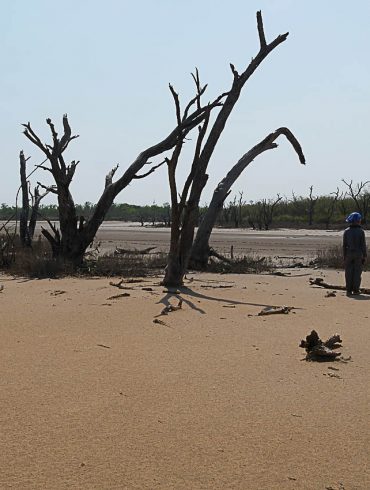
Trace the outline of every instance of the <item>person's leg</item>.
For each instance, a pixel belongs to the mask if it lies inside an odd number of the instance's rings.
[[[353,280],[352,282],[353,292],[358,294],[360,290],[361,281],[362,269],[362,262],[361,257],[356,257],[353,261]]]
[[[345,272],[346,290],[350,295],[353,290],[353,261],[351,257],[347,257],[345,261]]]

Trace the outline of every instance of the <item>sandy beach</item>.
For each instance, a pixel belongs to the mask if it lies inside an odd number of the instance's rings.
[[[227,275],[193,274],[181,294],[183,309],[157,317],[167,304],[177,305],[177,297],[162,290],[157,277],[126,285],[133,288],[122,291],[110,285],[107,278],[91,279],[23,280],[0,275],[0,283],[5,287],[0,294],[1,332],[0,489],[31,489],[313,489],[368,489],[370,485],[368,450],[370,439],[369,363],[367,350],[370,340],[370,297],[347,298],[341,291],[335,297],[325,298],[326,290],[308,285],[309,275],[324,277],[331,283],[343,283],[342,273],[334,271],[309,271],[293,270],[290,277],[267,275]],[[338,331],[343,339],[342,355],[348,362],[318,363],[303,361],[305,352],[297,346],[313,327],[324,338]],[[258,316],[258,312],[267,305],[286,305],[296,308],[286,315]],[[365,273],[362,285],[370,288],[370,273]],[[131,296],[109,299],[125,291]]]

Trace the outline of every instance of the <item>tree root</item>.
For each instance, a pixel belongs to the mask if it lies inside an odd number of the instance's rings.
[[[318,333],[313,329],[310,334],[306,336],[306,340],[301,340],[300,347],[306,349],[306,360],[319,361],[327,361],[334,360],[342,354],[339,352],[335,352],[334,349],[340,348],[342,341],[339,334],[335,334],[325,341],[322,341],[319,337]]]

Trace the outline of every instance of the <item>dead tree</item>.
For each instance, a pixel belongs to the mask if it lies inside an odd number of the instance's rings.
[[[198,268],[205,268],[208,262],[210,249],[209,244],[210,236],[218,215],[229,192],[231,187],[241,174],[254,159],[265,151],[276,148],[278,146],[275,141],[279,136],[284,135],[291,144],[298,155],[301,163],[305,165],[305,159],[300,144],[288,128],[278,128],[275,132],[271,133],[246,153],[232,168],[225,177],[218,185],[215,190],[209,207],[198,230],[192,249],[191,260],[192,266]],[[256,215],[254,217],[261,229],[264,218],[263,207],[262,203],[257,203]],[[273,207],[282,199],[280,197]]]
[[[53,234],[46,230],[41,231],[50,242],[54,255],[70,262],[75,265],[81,264],[85,251],[94,238],[116,196],[135,179],[141,179],[153,173],[162,163],[152,166],[149,171],[139,174],[143,167],[150,164],[150,159],[172,149],[179,140],[183,140],[191,130],[201,124],[204,119],[209,117],[210,112],[220,101],[215,101],[204,106],[199,104],[194,107],[194,103],[189,103],[185,116],[177,126],[165,139],[141,152],[136,159],[126,170],[118,180],[112,181],[119,165],[113,168],[106,176],[104,190],[95,207],[91,217],[87,219],[77,216],[76,207],[70,190],[70,186],[79,162],[74,160],[68,165],[65,160],[64,153],[71,142],[79,136],[72,134],[67,115],[63,115],[63,136],[59,137],[54,125],[50,119],[46,120],[51,132],[52,144],[44,144],[32,128],[30,123],[24,124],[26,137],[45,154],[49,164],[38,166],[44,170],[50,172],[55,183],[54,187],[42,187],[56,194],[58,203],[59,223],[60,230],[54,229]]]
[[[318,199],[318,196],[314,197],[313,194],[313,186],[311,185],[309,189],[310,189],[310,191],[308,201],[308,206],[307,210],[308,216],[308,225],[311,226],[312,226],[315,207]]]
[[[228,203],[226,207],[223,208],[224,215],[226,219],[225,220],[228,226],[231,226],[235,228],[239,228],[242,223],[242,211],[244,204],[245,206],[245,201],[243,201],[243,192],[239,192],[239,199],[235,195],[233,200]],[[229,191],[225,197],[225,199],[229,195],[231,191]],[[204,214],[207,215],[207,213]]]
[[[264,226],[265,230],[269,230],[273,220],[274,211],[277,205],[283,198],[283,197],[278,194],[277,193],[277,197],[275,200],[271,199],[267,200],[265,198],[262,202],[263,212],[263,218]]]
[[[261,12],[257,13],[257,26],[260,44],[260,48],[256,56],[252,60],[243,73],[239,74],[234,65],[230,64],[233,77],[232,85],[229,91],[219,97],[218,102],[222,101],[222,105],[214,122],[208,133],[209,117],[205,118],[203,122],[199,127],[199,131],[190,172],[179,198],[176,181],[176,169],[183,143],[180,137],[171,158],[167,160],[171,199],[172,216],[170,249],[165,277],[163,283],[167,286],[177,286],[182,284],[184,275],[189,261],[194,235],[194,230],[198,220],[198,213],[200,197],[208,179],[207,168],[216,146],[231,113],[240,96],[243,87],[259,66],[269,54],[273,50],[287,39],[288,33],[278,36],[270,43],[266,42]],[[171,86],[171,90],[175,103],[178,126],[181,127],[181,122],[187,111],[181,116],[180,104],[178,95]],[[200,106],[201,97],[207,86],[201,87],[198,74],[193,75],[197,88],[196,105]]]
[[[366,224],[368,215],[370,208],[370,192],[366,191],[366,187],[370,181],[361,182],[354,185],[352,180],[349,182],[347,182],[342,178],[343,183],[347,186],[347,190],[346,194],[352,199],[356,207],[356,211],[360,212],[362,216],[362,223]]]
[[[325,219],[326,229],[329,229],[329,226],[333,216],[338,200],[342,199],[343,194],[340,194],[340,193],[338,186],[336,192],[331,193],[330,196],[330,203],[328,207],[327,212]]]
[[[32,195],[29,181],[27,180],[26,163],[29,158],[25,158],[23,151],[21,151],[19,156],[20,160],[20,176],[21,184],[20,189],[22,197],[22,206],[19,220],[20,242],[23,247],[31,247],[37,221],[39,210],[40,201],[49,193],[47,191],[41,195],[39,191],[39,185],[36,186]],[[30,207],[30,196],[32,201]]]

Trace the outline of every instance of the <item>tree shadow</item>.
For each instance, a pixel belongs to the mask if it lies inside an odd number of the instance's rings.
[[[179,293],[174,293],[168,292],[162,299],[157,302],[157,304],[163,304],[165,307],[170,305],[170,301],[169,300],[173,297],[179,300],[182,299],[183,303],[187,304],[190,308],[202,314],[203,314],[207,313],[188,299],[184,297],[179,295]]]
[[[197,311],[202,314],[206,313],[203,309],[194,304],[191,300],[183,296],[184,295],[191,296],[189,297],[200,299],[235,305],[244,305],[260,307],[264,308],[267,307],[275,307],[280,305],[275,305],[260,303],[245,302],[226,298],[222,298],[210,296],[196,291],[186,286],[178,287],[178,291],[181,293],[175,292],[171,293],[169,290],[166,294],[162,299],[157,302],[157,304],[162,304],[167,307],[170,303],[169,300],[173,297],[180,299],[191,308]]]

